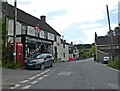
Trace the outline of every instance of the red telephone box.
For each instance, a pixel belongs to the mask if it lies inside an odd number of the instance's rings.
[[[16,61],[20,63],[21,67],[24,63],[23,58],[23,44],[21,42],[17,42],[16,45]]]

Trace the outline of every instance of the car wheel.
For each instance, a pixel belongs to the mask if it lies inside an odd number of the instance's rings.
[[[45,69],[45,65],[43,64],[41,64],[41,69],[40,67],[41,70]]]

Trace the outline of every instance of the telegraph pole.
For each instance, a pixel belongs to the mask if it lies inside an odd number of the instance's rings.
[[[14,62],[16,65],[16,28],[17,16],[17,0],[15,0],[14,3],[14,30],[13,34],[14,38],[13,36],[14,49],[13,55],[14,57]]]
[[[113,33],[111,29],[110,23],[110,19],[109,14],[108,5],[106,5],[107,13],[108,20],[109,30],[111,35],[110,36],[111,44],[111,48],[112,60],[114,60],[114,56],[113,43]]]

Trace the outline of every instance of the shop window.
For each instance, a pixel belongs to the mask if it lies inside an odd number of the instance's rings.
[[[24,24],[22,24],[21,27],[21,34],[26,34],[27,32],[27,26]]]

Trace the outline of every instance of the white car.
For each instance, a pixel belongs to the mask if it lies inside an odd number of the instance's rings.
[[[107,57],[107,56],[103,58],[103,63],[108,63],[110,61],[110,57]]]

